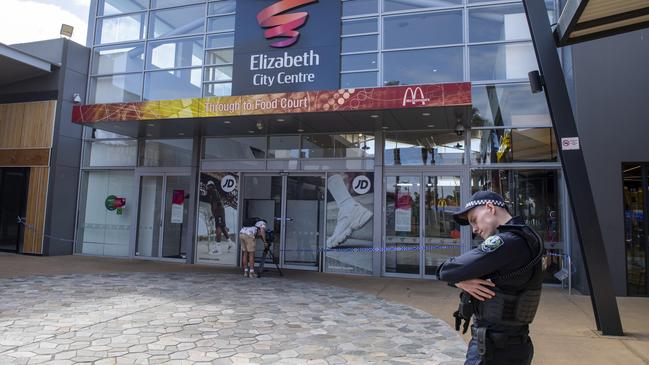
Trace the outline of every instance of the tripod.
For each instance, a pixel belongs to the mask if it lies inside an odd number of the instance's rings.
[[[262,259],[258,270],[258,278],[259,278],[263,275],[266,258],[270,259],[272,263],[274,263],[276,268],[280,275],[280,276],[284,276],[279,266],[278,261],[274,255],[271,249],[272,242],[269,242],[267,247],[265,247],[262,255]]]

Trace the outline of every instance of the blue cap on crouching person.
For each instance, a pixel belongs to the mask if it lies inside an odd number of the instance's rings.
[[[468,225],[470,224],[467,218],[467,215],[470,210],[478,206],[486,205],[487,203],[491,203],[495,206],[503,208],[508,209],[506,204],[502,196],[494,192],[490,191],[478,191],[472,195],[471,199],[466,204],[464,208],[460,211],[452,215],[456,222],[461,225]]]

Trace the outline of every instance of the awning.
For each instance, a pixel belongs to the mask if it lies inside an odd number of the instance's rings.
[[[255,134],[374,131],[380,129],[401,130],[413,130],[430,128],[454,130],[459,122],[466,127],[471,114],[471,83],[436,84],[284,93],[154,101],[74,106],[72,122],[132,137],[166,138],[181,136]]]
[[[604,37],[643,28],[649,26],[649,0],[568,0],[560,17],[554,32],[559,46],[563,46],[580,42]]]
[[[11,84],[20,81],[48,74],[52,71],[52,64],[39,58],[1,43],[0,44],[0,86]]]

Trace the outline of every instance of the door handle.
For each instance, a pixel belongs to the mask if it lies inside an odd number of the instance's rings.
[[[290,217],[286,217],[286,221],[290,222],[294,221],[294,219]]]

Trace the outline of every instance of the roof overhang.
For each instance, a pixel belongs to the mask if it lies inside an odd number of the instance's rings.
[[[562,12],[557,25],[554,31],[558,46],[563,46],[645,28],[649,26],[649,0],[568,0]]]
[[[134,103],[101,104],[74,106],[72,122],[132,137],[151,138],[176,138],[186,136],[260,134],[340,132],[365,132],[379,130],[419,130],[429,128],[454,130],[459,122],[466,127],[471,116],[471,83],[466,83],[437,84],[299,92],[138,102]]]
[[[52,64],[46,61],[1,43],[0,44],[0,86],[14,83],[20,81],[36,77],[43,76],[52,72]]]

